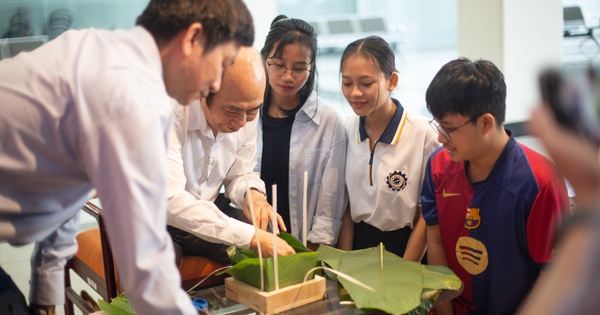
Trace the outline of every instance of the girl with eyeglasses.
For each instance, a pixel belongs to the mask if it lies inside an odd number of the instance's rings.
[[[397,87],[399,75],[396,69],[394,52],[382,38],[374,36],[357,40],[348,45],[341,58],[340,69],[342,80],[342,92],[356,115],[348,118],[345,122],[349,140],[348,145],[346,176],[346,184],[349,196],[349,202],[340,236],[340,248],[346,250],[373,247],[383,243],[386,250],[412,261],[421,261],[426,248],[425,235],[426,226],[421,216],[419,196],[428,158],[439,146],[436,132],[428,126],[428,120],[405,109],[398,100],[391,97],[392,91]]]
[[[268,78],[263,107],[260,114],[258,142],[259,158],[257,168],[267,188],[267,200],[272,203],[272,185],[277,183],[277,209],[290,233],[301,239],[303,223],[303,201],[304,173],[308,172],[307,191],[307,211],[306,222],[308,247],[314,250],[319,244],[336,245],[346,202],[344,179],[346,148],[346,133],[341,119],[334,109],[323,102],[318,96],[314,88],[317,71],[315,60],[317,52],[317,36],[312,26],[302,20],[280,15],[274,19],[261,52],[267,67]]]

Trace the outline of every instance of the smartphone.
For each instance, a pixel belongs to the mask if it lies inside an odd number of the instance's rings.
[[[589,65],[572,65],[561,68],[549,67],[543,70],[539,76],[539,80],[540,90],[543,101],[549,105],[553,112],[559,124],[577,133],[583,138],[596,144],[600,144],[600,67]]]

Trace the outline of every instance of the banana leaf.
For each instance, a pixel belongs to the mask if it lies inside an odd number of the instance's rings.
[[[423,277],[423,284],[424,288],[433,289],[439,289],[458,290],[460,287],[462,282],[459,279],[450,269],[444,266],[438,265],[421,265],[421,270]]]
[[[286,241],[295,251],[296,253],[303,252],[310,252],[312,251],[305,246],[304,247],[303,243],[292,235],[288,233],[284,232],[280,232],[279,237]]]
[[[227,250],[228,255],[233,265],[235,265],[241,261],[248,258],[258,258],[254,251],[246,249],[239,248],[234,246],[230,246]],[[292,235],[288,233],[284,232],[280,232],[279,237],[286,241],[295,251],[296,253],[305,252],[311,252],[311,250],[304,246],[301,241],[296,238]]]
[[[459,290],[462,282],[445,266],[424,266],[418,263],[405,260],[391,253],[384,250],[380,246],[363,250],[343,251],[322,245],[318,250],[319,256],[318,258],[336,270],[353,277],[376,290],[373,292],[338,277],[338,281],[342,284],[354,301],[357,307],[363,309],[379,309],[391,314],[427,314],[442,290]],[[381,259],[383,255],[383,273],[381,266]]]
[[[318,265],[317,254],[306,247],[296,238],[290,234],[284,232],[280,232],[279,237],[286,241],[296,252],[296,254],[278,257],[279,281],[279,287],[282,288],[302,282],[306,273],[311,269]],[[234,247],[229,247],[228,253],[233,265],[232,267],[218,274],[228,273],[237,280],[244,282],[255,287],[260,288],[260,267],[259,260],[253,251]],[[264,258],[263,264],[265,291],[269,292],[275,290],[274,271],[273,258]],[[308,279],[312,279],[311,275]]]
[[[227,250],[228,255],[232,263],[232,265],[235,265],[243,260],[250,258],[257,258],[256,254],[251,250],[239,248],[234,246],[230,246]],[[222,273],[220,273],[216,275],[220,275]]]
[[[98,301],[98,305],[102,311],[108,315],[133,315],[135,314],[131,305],[128,299],[124,293],[123,293],[112,300],[110,304],[103,300],[99,299]]]
[[[311,269],[317,266],[318,262],[317,258],[318,252],[303,252],[291,255],[278,257],[279,287],[282,288],[302,282],[306,273]],[[228,273],[237,280],[244,282],[255,287],[260,288],[260,266],[258,258],[248,258],[239,262],[221,273]],[[264,282],[264,291],[269,292],[275,290],[274,271],[273,258],[263,258]]]

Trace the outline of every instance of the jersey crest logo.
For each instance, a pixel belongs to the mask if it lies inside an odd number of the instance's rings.
[[[465,228],[470,230],[475,229],[480,225],[481,221],[480,212],[480,208],[467,208],[467,212],[465,220]]]
[[[400,171],[394,171],[388,175],[386,180],[388,187],[389,188],[394,191],[399,191],[403,190],[406,186],[407,182],[407,176],[403,173]]]

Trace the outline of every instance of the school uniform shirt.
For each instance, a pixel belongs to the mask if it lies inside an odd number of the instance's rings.
[[[348,135],[348,151],[346,161],[346,186],[348,190],[352,220],[356,223],[363,221],[383,231],[394,231],[408,226],[412,229],[427,161],[429,157],[440,145],[437,139],[437,134],[428,124],[428,120],[424,117],[416,115],[404,109],[398,100],[392,99],[397,108],[393,116],[379,139],[371,151],[370,146],[371,141],[368,137],[364,127],[364,117],[354,116],[347,118],[345,122]]]
[[[544,157],[516,141],[508,130],[510,139],[486,179],[472,184],[466,176],[467,162],[452,162],[446,150],[442,149],[433,154],[428,164],[421,197],[423,216],[428,226],[438,225],[448,266],[465,283],[462,295],[454,300],[455,312],[459,314],[513,314],[534,284],[542,268],[551,258],[553,247],[553,235],[562,217],[569,209],[569,200],[563,179],[557,175],[554,166]]]
[[[168,224],[196,235],[205,240],[215,243],[223,243],[248,249],[255,231],[253,226],[234,219],[221,212],[214,203],[223,184],[225,188],[225,196],[242,210],[246,189],[246,183],[244,177],[244,162],[246,167],[249,186],[264,192],[265,187],[258,173],[252,171],[256,164],[257,157],[256,144],[256,136],[257,120],[249,122],[237,132],[229,133],[218,133],[215,137],[201,108],[200,101],[196,100],[187,106],[181,106],[176,101],[172,102],[174,122],[168,145],[167,156],[167,166]]]
[[[344,177],[346,146],[346,135],[341,118],[333,108],[323,102],[313,91],[296,115],[292,126],[289,153],[289,202],[291,229],[293,235],[301,240],[302,227],[304,184],[304,172],[308,172],[307,195],[307,241],[312,243],[332,245],[336,244],[341,225],[341,221],[347,202],[344,185]],[[258,135],[258,152],[263,155],[262,130],[261,122],[259,122]],[[255,171],[260,172],[262,155],[260,156]],[[278,154],[276,151],[269,154]]]
[[[161,59],[153,37],[141,26],[128,31],[104,31],[92,29],[69,31],[30,53],[22,53],[12,58],[0,61],[0,185],[0,241],[15,244],[37,243],[32,259],[32,270],[30,302],[41,304],[64,304],[64,290],[64,264],[76,251],[77,214],[95,187],[103,206],[103,212],[124,291],[138,314],[196,314],[194,307],[180,285],[180,276],[175,264],[172,244],[165,228],[166,222],[166,142],[171,122],[170,101],[163,81]]]

